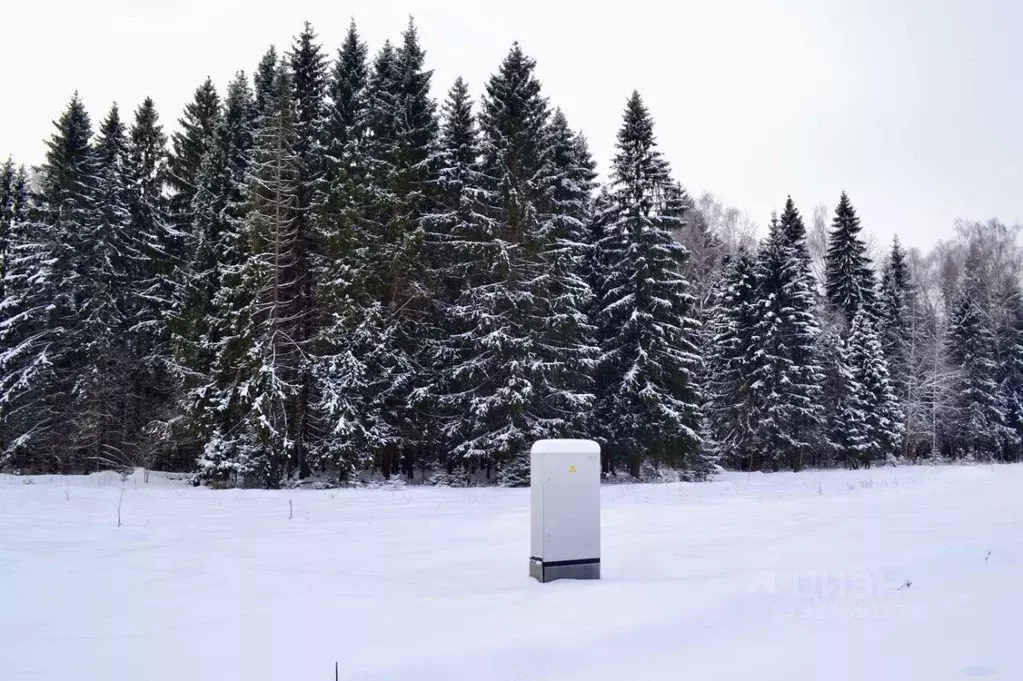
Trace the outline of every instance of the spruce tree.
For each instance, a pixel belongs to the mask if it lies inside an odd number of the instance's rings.
[[[138,288],[134,293],[139,296],[136,324],[155,328],[149,332],[148,344],[158,344],[167,323],[167,317],[174,291],[175,272],[180,266],[180,258],[185,242],[172,226],[166,197],[169,180],[167,141],[153,100],[147,97],[136,110],[134,121],[129,131],[124,163],[129,186],[129,205],[136,252]]]
[[[190,255],[175,301],[173,344],[176,370],[182,390],[182,405],[194,431],[202,440],[214,440],[221,433],[230,431],[234,424],[230,390],[233,385],[233,369],[240,347],[228,341],[245,300],[238,288],[242,265],[248,250],[242,225],[245,214],[245,187],[253,142],[254,112],[253,95],[244,73],[238,73],[228,87],[214,145],[203,160],[192,208],[195,221],[190,231],[187,251]],[[201,462],[200,472],[208,478],[222,478],[232,471],[233,457],[226,458],[228,469],[222,470],[217,462],[210,461],[208,451]]]
[[[374,449],[386,427],[374,395],[372,369],[382,346],[380,336],[382,321],[379,304],[372,289],[369,258],[377,233],[366,229],[365,217],[373,190],[369,178],[368,142],[369,69],[366,45],[360,39],[353,20],[334,66],[329,83],[324,152],[325,193],[317,212],[317,240],[320,250],[314,263],[319,330],[316,339],[316,359],[313,366],[317,398],[314,411],[319,432],[310,458],[317,467],[338,472],[340,479],[349,479],[373,461]],[[393,49],[385,45],[386,61],[393,57]]]
[[[172,135],[167,180],[171,193],[169,212],[176,236],[183,237],[194,220],[191,207],[196,189],[196,182],[202,161],[212,144],[221,112],[221,100],[211,79],[207,78],[196,90],[192,101],[186,104],[183,115],[178,121],[180,129]]]
[[[842,192],[835,214],[826,257],[826,293],[831,306],[842,314],[848,326],[861,308],[873,312],[875,303],[874,274],[867,252],[867,246],[860,235],[862,228],[860,221],[846,193]]]
[[[300,346],[309,346],[315,333],[314,288],[314,263],[316,249],[314,220],[316,211],[323,202],[326,189],[323,161],[326,123],[327,65],[311,25],[306,21],[303,31],[296,39],[289,57],[292,76],[296,115],[295,128],[295,153],[298,159],[296,235],[294,270],[300,281],[296,313],[301,319],[295,340]],[[312,399],[313,383],[310,364],[303,362],[300,368],[300,390],[294,405],[296,442],[295,447],[299,476],[303,478],[309,475],[308,451],[310,435],[310,403]]]
[[[289,58],[294,81],[294,94],[297,117],[296,122],[297,150],[305,167],[303,182],[315,188],[315,181],[319,174],[319,169],[315,159],[319,158],[324,135],[325,113],[325,103],[327,92],[327,62],[321,51],[321,46],[316,43],[317,36],[310,23],[306,22],[303,30],[295,39]]]
[[[949,363],[957,370],[944,420],[947,441],[953,456],[986,460],[998,455],[1002,442],[1005,418],[999,399],[999,388],[996,380],[995,341],[987,311],[982,309],[980,292],[982,285],[974,275],[974,268],[968,267],[965,279],[960,283],[948,320],[945,350]]]
[[[880,340],[874,326],[873,315],[866,308],[860,308],[854,317],[848,341],[848,355],[852,378],[850,390],[851,421],[847,421],[848,431],[858,433],[852,448],[856,453],[862,465],[868,466],[876,462],[889,460],[898,453],[903,434],[903,418],[899,404],[889,378],[888,371]]]
[[[275,89],[278,83],[277,76],[280,57],[275,46],[271,45],[262,56],[254,72],[253,81],[254,90],[253,115],[255,120],[259,120],[271,114],[276,95]]]
[[[696,322],[690,318],[693,303],[684,274],[687,252],[671,235],[683,224],[684,197],[675,190],[668,165],[657,148],[653,132],[653,122],[639,94],[634,92],[627,103],[611,172],[611,208],[597,246],[606,276],[601,286],[598,325],[602,352],[599,371],[605,392],[601,395],[596,418],[607,428],[613,454],[628,462],[629,473],[638,477],[642,461],[648,457],[678,466],[694,467],[700,447],[699,393],[692,381],[700,361],[695,343]]]
[[[285,60],[280,61],[271,90],[274,95],[257,124],[246,192],[247,212],[244,227],[249,252],[238,273],[238,291],[245,300],[224,345],[237,348],[231,368],[236,381],[229,395],[238,416],[237,426],[210,441],[202,465],[208,468],[212,463],[220,474],[231,469],[247,482],[275,488],[296,468],[297,423],[293,417],[302,387],[303,356],[306,350],[300,338],[305,312],[302,306],[302,279],[299,269],[298,243],[300,162],[297,150],[298,126],[292,75]]]
[[[915,295],[905,254],[896,236],[883,270],[878,303],[878,328],[894,391],[904,411],[909,402],[912,379],[912,351],[915,341],[913,337],[915,308]]]
[[[801,277],[813,277],[810,272],[811,260],[807,243],[807,231],[802,218],[795,206],[791,196],[787,196],[785,207],[779,219],[779,226],[781,230],[783,242],[786,248],[790,251],[789,256],[793,261],[793,273]],[[812,278],[805,282],[811,293],[813,290],[813,283]]]
[[[135,360],[131,390],[132,408],[130,415],[131,428],[143,437],[141,448],[154,451],[167,449],[172,438],[167,428],[174,416],[174,383],[170,368],[172,353],[170,335],[176,291],[181,279],[188,224],[175,222],[181,215],[173,216],[167,190],[171,179],[166,137],[153,101],[147,97],[135,111],[134,120],[128,132],[124,163],[130,220],[130,239],[133,265],[128,286],[131,300],[126,309],[130,317],[128,334]],[[173,465],[184,465],[180,460]]]
[[[93,190],[90,198],[91,210],[81,239],[90,249],[75,255],[75,265],[79,277],[77,315],[84,343],[77,349],[81,364],[73,387],[74,447],[91,460],[117,466],[130,465],[136,448],[136,397],[131,390],[130,377],[136,369],[129,342],[131,287],[135,265],[127,169],[128,139],[118,108],[115,104],[101,124],[95,147]]]
[[[475,355],[476,350],[451,342],[461,333],[471,328],[456,306],[465,282],[473,276],[473,259],[463,240],[473,240],[482,218],[479,213],[478,192],[482,181],[479,165],[479,136],[468,87],[460,76],[452,86],[443,104],[437,154],[437,185],[432,212],[424,218],[424,244],[431,290],[431,320],[423,361],[433,377],[423,395],[423,410],[429,417],[429,434],[439,442],[438,460],[451,472],[461,461],[447,454],[459,443],[463,415],[461,390],[469,387],[458,377],[458,368]]]
[[[11,244],[17,241],[18,232],[27,218],[28,188],[27,178],[24,167],[16,168],[12,159],[8,159],[0,168],[0,302],[5,298],[5,278],[8,267],[8,261],[11,256]]]
[[[202,161],[213,142],[213,135],[220,113],[220,98],[208,77],[197,90],[178,122],[180,129],[172,136],[170,148],[153,100],[147,97],[137,109],[130,129],[126,170],[129,180],[130,207],[136,264],[131,290],[132,296],[130,336],[137,365],[133,375],[133,427],[141,431],[142,447],[162,457],[160,461],[172,467],[186,467],[192,458],[188,449],[181,459],[175,423],[175,382],[172,371],[171,333],[175,320],[175,305],[189,255],[190,232],[195,219],[192,208]]]
[[[585,264],[587,280],[593,295],[586,315],[597,328],[596,340],[599,349],[600,345],[599,317],[601,309],[601,292],[608,277],[610,264],[598,245],[604,234],[605,229],[614,217],[614,204],[608,185],[602,182],[593,201],[593,209],[588,231],[587,243],[591,246],[589,256]],[[602,475],[616,474],[620,465],[629,463],[622,459],[622,454],[612,455],[609,447],[610,435],[599,421],[600,396],[613,390],[611,383],[613,376],[600,371],[599,355],[598,362],[593,374],[593,391],[595,399],[589,415],[590,421],[588,437],[598,442],[601,446]]]
[[[588,277],[588,263],[595,245],[590,240],[596,174],[595,165],[584,137],[571,129],[562,111],[555,109],[547,129],[549,163],[551,167],[548,196],[552,200],[543,206],[541,237],[546,246],[540,257],[547,263],[545,281],[538,282],[545,291],[547,329],[540,346],[547,355],[549,377],[541,384],[540,401],[561,421],[550,426],[567,436],[582,437],[591,429],[590,415],[594,401],[593,382],[599,351],[596,328],[588,314],[594,300]]]
[[[1004,284],[1005,290],[1002,295],[1007,302],[1007,322],[998,340],[999,352],[998,380],[999,384],[999,406],[1004,416],[1004,442],[1000,458],[1006,462],[1019,462],[1023,448],[1023,294],[1018,281],[1014,275],[1007,278]]]
[[[379,422],[387,424],[372,447],[385,474],[400,470],[410,477],[424,438],[416,414],[417,400],[427,376],[420,374],[416,357],[428,332],[424,319],[429,295],[421,252],[425,233],[423,218],[430,210],[431,192],[435,182],[433,154],[437,131],[435,104],[428,94],[432,72],[424,69],[425,54],[420,47],[415,26],[410,22],[397,49],[386,43],[375,61],[365,118],[369,138],[366,150],[367,174],[362,228],[370,235],[364,244],[369,287],[381,311],[367,311],[367,319],[375,319],[387,326],[372,333],[386,344],[376,355],[367,375]]]
[[[366,103],[366,89],[369,75],[368,58],[368,49],[360,37],[354,19],[350,24],[348,31],[332,70],[328,85],[329,102],[326,115],[326,155],[336,166],[343,156],[355,126],[362,120]]]
[[[758,286],[754,334],[760,343],[749,369],[752,382],[753,402],[757,406],[754,456],[751,461],[751,469],[764,468],[780,469],[785,456],[791,459],[793,450],[807,451],[810,443],[803,441],[792,442],[790,433],[792,426],[791,403],[781,399],[786,393],[792,361],[788,355],[784,329],[784,319],[780,313],[792,307],[783,302],[782,294],[795,277],[792,271],[793,261],[788,252],[777,214],[773,212],[767,239],[761,244],[757,258],[756,275]]]
[[[325,293],[319,297],[321,305],[329,311],[324,317],[326,323],[319,339],[319,351],[313,369],[317,387],[317,413],[322,415],[322,430],[311,456],[312,463],[321,469],[335,472],[341,481],[351,480],[374,462],[373,451],[393,433],[373,392],[380,378],[374,371],[383,361],[388,341],[386,322],[379,302],[372,300],[361,286],[362,272],[349,265],[341,265],[347,271],[333,280],[326,281]]]
[[[548,130],[551,148],[552,162],[556,170],[553,189],[554,204],[551,210],[554,221],[563,221],[567,237],[575,239],[577,244],[586,244],[589,240],[585,233],[592,221],[594,196],[597,175],[595,162],[591,156],[585,136],[571,129],[563,112],[558,108],[552,115]],[[587,250],[577,255],[585,259],[590,255]]]
[[[852,468],[857,467],[860,461],[858,447],[867,437],[862,429],[863,419],[857,417],[853,391],[855,381],[851,366],[847,343],[844,337],[843,322],[833,320],[823,328],[819,341],[819,354],[823,368],[823,417],[826,424],[826,440],[815,460],[816,465],[839,464]]]
[[[338,280],[337,262],[349,262],[355,255],[356,224],[368,199],[366,182],[367,160],[365,156],[369,71],[367,47],[360,38],[353,20],[326,85],[328,100],[325,106],[321,161],[322,171],[322,190],[315,212],[314,229],[318,252],[313,254],[314,279],[321,292],[316,296],[329,295],[328,289],[351,285]],[[320,324],[328,322],[327,305],[319,303]]]
[[[404,355],[395,351],[386,308],[382,302],[382,264],[391,252],[383,230],[391,203],[386,181],[387,157],[396,144],[393,128],[398,90],[395,47],[387,40],[375,57],[363,93],[353,95],[354,117],[345,134],[345,144],[333,147],[339,155],[328,198],[324,240],[327,251],[341,267],[329,261],[322,263],[323,281],[320,297],[330,316],[317,369],[320,413],[326,418],[325,437],[316,456],[320,464],[335,468],[342,479],[352,476],[359,469],[373,462],[389,476],[398,460],[397,452],[401,439],[393,426],[398,414],[388,414],[380,390],[393,377],[396,365],[405,376],[409,368],[401,369]]]
[[[757,346],[754,331],[758,289],[756,259],[741,247],[730,262],[712,297],[707,330],[708,341],[705,347],[706,404],[704,411],[711,439],[710,443],[726,462],[735,468],[752,470],[755,454],[756,407],[752,402],[752,387],[749,371]]]
[[[454,243],[462,235],[472,232],[473,226],[479,219],[477,200],[477,191],[482,180],[479,168],[479,137],[468,86],[460,76],[452,86],[442,106],[442,124],[439,136],[437,159],[437,187],[433,209],[426,221],[429,258],[434,275],[437,301],[447,306],[454,303],[461,288],[461,281],[470,274],[471,262],[449,258]]]
[[[542,286],[547,267],[540,255],[546,250],[541,214],[549,200],[546,193],[554,169],[548,154],[548,108],[534,73],[535,63],[515,44],[487,85],[479,116],[480,136],[479,188],[471,194],[470,217],[460,223],[451,246],[451,268],[468,273],[457,301],[451,308],[451,323],[463,330],[452,338],[451,397],[464,417],[454,420],[447,436],[455,445],[451,454],[471,469],[496,470],[499,483],[518,486],[528,483],[528,448],[534,440],[556,435],[564,424],[564,414],[555,414],[540,399],[548,390],[542,383],[558,378],[548,375],[550,358],[542,341],[547,310]]]
[[[816,345],[819,328],[814,313],[814,294],[802,219],[789,196],[781,220],[773,219],[768,239],[761,248],[758,265],[759,288],[756,335],[760,344],[753,367],[755,401],[760,407],[757,433],[760,465],[778,468],[784,463],[797,470],[803,467],[819,447],[823,414],[821,398],[823,375],[816,353]]]
[[[323,168],[323,193],[317,208],[316,239],[321,250],[314,265],[315,279],[320,287],[329,287],[334,277],[334,261],[349,259],[355,246],[354,233],[358,215],[365,204],[367,160],[365,156],[369,71],[367,46],[361,40],[353,20],[335,62],[327,85],[328,101],[325,107],[323,151],[321,161]]]
[[[68,443],[73,442],[73,391],[82,368],[81,349],[85,346],[79,314],[87,283],[77,265],[77,255],[89,252],[90,246],[83,241],[93,220],[96,173],[95,155],[91,146],[92,128],[88,114],[76,92],[55,125],[56,129],[47,144],[46,159],[40,169],[39,190],[35,197],[33,215],[10,248],[11,256],[6,275],[7,297],[3,302],[4,317],[0,323],[0,411],[4,416],[5,462],[14,468],[68,472],[90,465]]]
[[[15,175],[15,166],[13,158],[9,157],[0,167],[0,216],[6,221],[10,220],[13,203],[13,186]]]
[[[397,50],[388,39],[374,57],[366,89],[366,103],[360,119],[355,125],[356,130],[363,132],[362,158],[365,168],[362,178],[363,188],[360,192],[359,221],[366,232],[367,245],[371,240],[377,244],[385,244],[384,227],[387,220],[390,197],[385,192],[386,180],[390,170],[390,157],[396,150],[394,129],[398,107],[400,81],[397,65]]]
[[[24,165],[20,165],[15,174],[13,185],[13,193],[12,216],[14,221],[24,223],[29,217],[31,196],[29,175]],[[12,239],[15,232],[11,232]]]
[[[9,157],[0,168],[0,267],[2,267],[7,253],[11,230],[14,222],[14,194],[15,168],[13,160]],[[1,288],[0,288],[0,301],[3,297]],[[2,286],[2,277],[0,277],[0,287]]]
[[[14,301],[7,302],[7,278],[9,273],[17,272],[19,268],[12,268],[12,261],[20,257],[19,251],[23,246],[22,238],[28,217],[28,181],[27,174],[23,166],[16,169],[12,160],[8,159],[0,170],[0,366],[2,366],[8,349],[4,344],[7,340],[14,341],[14,336],[8,333],[8,317],[15,313]],[[0,399],[0,470],[4,467],[6,444],[5,413]]]

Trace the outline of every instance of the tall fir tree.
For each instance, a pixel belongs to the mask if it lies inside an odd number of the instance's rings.
[[[594,198],[592,214],[588,230],[587,243],[591,245],[589,257],[585,263],[586,277],[593,295],[587,313],[592,323],[598,326],[596,339],[599,348],[600,340],[599,316],[602,309],[601,294],[605,282],[608,278],[610,263],[598,246],[610,221],[615,218],[614,205],[609,186],[605,183],[601,183]],[[599,424],[598,411],[601,395],[611,391],[609,383],[611,376],[600,371],[599,355],[598,362],[594,372],[593,392],[596,398],[589,415],[591,421],[588,436],[598,442],[601,446],[602,475],[616,474],[622,462],[620,454],[612,456],[609,447],[609,433]]]
[[[482,180],[479,165],[479,137],[472,102],[466,82],[460,76],[452,86],[442,106],[442,124],[439,136],[437,159],[437,192],[434,198],[433,210],[426,220],[428,252],[438,302],[446,306],[454,303],[461,289],[461,281],[471,273],[471,262],[455,260],[449,257],[454,244],[461,236],[472,232],[473,226],[480,218],[478,211],[478,190]]]
[[[375,243],[373,250],[379,250],[385,242],[384,227],[388,218],[388,209],[392,203],[386,191],[386,182],[390,169],[390,157],[395,151],[395,127],[400,95],[400,80],[397,63],[397,51],[390,40],[386,40],[374,56],[366,89],[366,105],[362,112],[361,120],[355,124],[355,129],[364,132],[362,155],[365,169],[361,179],[363,186],[359,193],[359,215],[357,219],[365,233],[366,244]]]
[[[8,348],[5,343],[9,341],[16,342],[15,334],[8,332],[9,318],[14,316],[16,309],[15,300],[8,301],[8,275],[19,270],[12,267],[12,261],[20,257],[19,249],[24,247],[22,236],[26,228],[29,205],[29,190],[28,175],[23,165],[16,169],[12,160],[8,159],[0,170],[0,367],[4,363]],[[0,397],[0,470],[4,467],[7,436],[5,425],[4,400]]]
[[[945,349],[949,362],[957,371],[948,403],[945,408],[943,423],[947,445],[951,456],[985,460],[999,455],[1003,440],[1005,421],[999,398],[999,388],[996,380],[997,372],[995,338],[990,326],[988,311],[981,307],[983,285],[975,276],[975,268],[968,267],[963,281],[959,284],[947,325]]]
[[[15,167],[13,160],[9,158],[0,168],[0,302],[6,297],[5,282],[9,259],[13,256],[12,244],[19,242],[19,234],[28,217],[28,200],[29,194],[28,177],[24,166]]]
[[[909,443],[908,423],[910,401],[914,399],[916,381],[914,367],[920,359],[915,357],[918,340],[916,330],[919,325],[915,291],[904,251],[897,236],[893,240],[892,247],[883,269],[878,302],[878,329],[895,394],[903,411],[904,431],[902,450],[904,455],[908,453]]]
[[[588,314],[595,297],[590,287],[588,265],[594,249],[590,229],[593,217],[596,170],[585,137],[571,129],[561,109],[554,111],[547,129],[549,162],[551,166],[549,197],[552,201],[543,207],[542,238],[547,246],[541,256],[547,264],[546,300],[548,328],[542,344],[549,354],[551,378],[543,384],[545,391],[540,397],[547,406],[562,422],[557,429],[568,435],[581,436],[591,430],[590,414],[595,400],[594,378],[599,352],[596,327]]]
[[[387,40],[376,55],[365,86],[364,101],[349,130],[329,199],[332,212],[327,240],[329,251],[339,256],[344,266],[325,275],[326,293],[323,297],[330,307],[332,319],[325,336],[327,341],[318,381],[322,408],[327,420],[328,441],[321,448],[320,460],[338,465],[340,475],[345,478],[371,461],[387,475],[393,473],[403,441],[395,422],[401,423],[407,411],[390,414],[381,394],[381,386],[397,383],[396,374],[407,376],[412,368],[404,363],[409,357],[395,350],[394,327],[388,324],[389,316],[383,299],[384,263],[396,255],[384,231],[392,204],[387,181],[389,155],[395,146],[394,124],[400,95],[396,48]]]
[[[206,160],[217,145],[217,133],[222,113],[222,101],[211,79],[207,78],[197,89],[178,121],[178,130],[171,136],[165,171],[156,173],[158,166],[153,164],[150,169],[154,171],[150,188],[162,182],[166,183],[165,216],[165,231],[154,222],[148,247],[142,258],[149,275],[144,278],[155,291],[151,303],[139,311],[148,315],[151,322],[154,318],[165,319],[165,324],[149,327],[157,333],[142,342],[166,350],[155,353],[149,369],[158,376],[159,391],[153,397],[166,404],[165,386],[181,364],[175,357],[172,367],[167,367],[165,360],[173,358],[177,350],[175,340],[181,332],[181,297],[190,285],[191,266],[196,254],[193,248],[197,238],[192,232],[200,219],[195,212]],[[151,145],[157,148],[163,135],[153,120]],[[171,297],[164,298],[166,283],[174,285]],[[195,447],[185,447],[186,457],[195,456]],[[169,267],[174,268],[173,278],[167,278],[164,271]],[[157,204],[157,195],[150,194],[150,202]]]
[[[657,148],[651,118],[638,92],[634,92],[627,103],[611,170],[611,208],[597,246],[606,277],[601,286],[598,322],[601,349],[598,418],[611,435],[612,455],[620,457],[634,477],[639,475],[642,461],[647,457],[679,466],[701,468],[696,458],[700,450],[700,395],[692,379],[701,362],[695,342],[696,323],[690,316],[693,302],[684,274],[687,252],[671,235],[683,225],[684,196],[675,191],[668,165]]]
[[[420,373],[417,356],[428,331],[424,316],[430,294],[422,254],[425,231],[422,217],[429,213],[432,189],[435,184],[434,150],[438,127],[434,103],[429,94],[432,72],[424,68],[425,53],[421,49],[416,28],[410,20],[399,49],[386,44],[377,57],[369,88],[369,105],[366,110],[366,128],[370,135],[367,147],[367,174],[363,229],[370,233],[366,248],[368,283],[381,309],[366,316],[387,326],[374,332],[383,344],[369,370],[367,384],[375,399],[379,438],[371,446],[385,474],[400,471],[411,477],[425,439],[416,414],[423,383],[431,378]]]
[[[150,452],[160,460],[176,467],[184,465],[189,458],[165,458],[172,449],[177,436],[170,431],[175,416],[174,381],[171,371],[172,350],[170,334],[177,288],[180,284],[189,224],[177,223],[168,194],[171,179],[167,137],[164,132],[153,100],[147,97],[134,112],[134,119],[128,131],[124,164],[127,186],[132,264],[129,285],[131,300],[126,309],[129,319],[128,336],[134,358],[131,389],[132,404],[128,414],[132,431],[138,434],[138,448]]]
[[[886,358],[888,362],[894,387],[901,401],[905,401],[908,397],[910,366],[910,359],[908,355],[912,338],[914,299],[914,292],[905,252],[896,236],[883,270],[878,304],[879,312],[879,329]]]
[[[261,57],[254,71],[253,80],[253,116],[257,121],[271,114],[276,95],[275,89],[278,83],[277,76],[280,57],[275,45],[271,45]]]
[[[344,41],[332,69],[328,83],[329,102],[326,113],[326,156],[336,164],[342,159],[355,127],[363,119],[366,102],[366,89],[369,77],[368,48],[359,35],[354,19],[350,25]]]
[[[9,157],[0,168],[0,301],[4,299],[3,274],[6,270],[6,264],[12,232],[15,221],[14,216],[15,168],[13,160]]]
[[[239,271],[237,287],[244,300],[225,345],[236,349],[231,358],[234,384],[227,394],[238,419],[229,432],[222,433],[208,443],[201,466],[218,474],[236,473],[247,483],[276,488],[297,469],[295,404],[301,395],[305,348],[299,336],[306,312],[302,306],[302,279],[298,270],[300,160],[297,152],[298,124],[291,70],[285,60],[281,60],[269,91],[274,94],[257,123],[246,191],[247,211],[244,228],[249,251]]]
[[[451,454],[471,469],[495,470],[500,484],[523,485],[529,481],[528,447],[533,440],[560,435],[566,430],[566,414],[556,412],[546,396],[569,387],[561,382],[544,339],[547,305],[545,276],[549,266],[542,255],[550,246],[551,231],[545,229],[544,214],[550,204],[548,189],[556,172],[551,159],[548,131],[549,110],[534,73],[535,63],[515,44],[487,85],[479,116],[480,138],[479,187],[451,245],[451,268],[468,272],[461,291],[451,310],[451,323],[462,330],[451,338],[451,351],[455,359],[450,370],[451,395],[464,418],[453,421],[446,437],[455,444]]]
[[[361,209],[365,204],[367,160],[365,154],[369,74],[368,51],[353,20],[327,82],[328,99],[324,113],[324,136],[321,162],[323,175],[322,188],[314,222],[316,241],[320,250],[314,254],[314,279],[326,295],[327,289],[350,286],[350,282],[344,283],[338,279],[337,262],[351,262],[356,250],[356,225]]]
[[[757,346],[753,334],[756,318],[758,284],[755,258],[741,247],[730,262],[712,297],[707,327],[707,344],[705,348],[706,401],[704,411],[711,440],[708,444],[718,453],[723,462],[740,469],[751,470],[755,455],[756,407],[752,402],[752,387],[749,372]]]
[[[853,391],[855,380],[851,366],[848,348],[845,337],[844,322],[832,320],[823,327],[819,340],[819,354],[823,369],[822,397],[824,422],[826,426],[826,439],[812,462],[817,465],[843,465],[851,468],[859,466],[859,453],[856,448],[867,437],[862,430],[862,419],[857,419]]]
[[[768,238],[761,249],[758,261],[759,300],[755,333],[759,346],[752,369],[754,380],[754,400],[760,407],[757,434],[760,465],[777,468],[784,464],[800,470],[821,446],[823,372],[816,354],[816,345],[819,328],[814,312],[814,295],[803,221],[790,196],[780,220],[773,218]]]
[[[136,406],[130,378],[136,366],[128,340],[135,265],[129,190],[130,179],[127,173],[128,140],[118,107],[114,105],[101,124],[95,144],[94,178],[90,215],[81,241],[90,245],[88,251],[76,254],[76,266],[80,280],[77,318],[84,344],[77,349],[81,364],[73,389],[73,447],[91,460],[117,466],[130,465],[133,452],[137,451],[137,419],[132,418]]]
[[[296,38],[289,57],[292,76],[296,116],[294,150],[298,160],[296,233],[294,271],[298,279],[299,298],[296,302],[300,322],[295,340],[301,347],[309,347],[316,332],[314,264],[317,248],[314,223],[315,212],[323,202],[327,187],[324,174],[324,156],[326,121],[327,63],[312,27],[307,21],[303,30]],[[311,403],[314,399],[312,366],[304,360],[299,369],[301,387],[294,404],[295,434],[295,450],[299,476],[303,478],[309,475],[308,447],[311,436]]]
[[[796,208],[792,197],[788,195],[783,213],[779,218],[779,226],[781,230],[783,242],[790,251],[789,256],[793,259],[794,274],[811,278],[806,283],[812,292],[813,288],[812,274],[808,273],[811,267],[811,258],[807,242],[807,231],[801,215]]]
[[[317,36],[310,23],[306,22],[302,31],[295,39],[288,57],[294,81],[294,94],[297,118],[296,122],[297,150],[305,167],[303,182],[314,189],[320,172],[318,160],[322,155],[325,121],[325,109],[328,81],[326,57],[322,53],[322,47],[316,42]]]
[[[998,381],[999,385],[999,406],[1004,418],[1003,446],[1000,455],[1001,460],[1007,462],[1018,462],[1023,454],[1023,292],[1017,279],[1014,274],[1006,278],[1003,284],[1002,298],[1006,301],[1007,320],[1002,332],[997,340],[999,347]]]
[[[903,416],[889,377],[881,343],[875,328],[872,313],[865,308],[860,308],[853,319],[848,341],[848,355],[852,378],[849,402],[852,412],[846,422],[849,431],[857,434],[852,443],[852,448],[859,458],[859,463],[866,466],[890,460],[898,453],[903,434]]]
[[[213,143],[216,129],[221,112],[221,101],[212,80],[208,77],[196,90],[192,101],[186,104],[182,117],[178,120],[179,128],[171,137],[171,152],[169,157],[167,181],[171,192],[169,212],[176,236],[183,239],[194,220],[191,208],[196,188],[196,182],[203,159]]]
[[[875,310],[875,278],[870,259],[867,254],[867,246],[861,236],[862,226],[847,194],[842,192],[829,235],[826,259],[826,293],[830,305],[842,314],[846,324],[851,326],[853,318],[860,309],[868,309],[872,314]]]
[[[372,461],[372,443],[378,442],[380,429],[385,427],[370,387],[372,360],[380,350],[378,306],[370,291],[369,252],[376,241],[361,221],[372,190],[368,182],[368,134],[369,70],[367,50],[352,22],[331,74],[326,119],[326,139],[324,144],[325,192],[315,222],[320,250],[314,262],[318,323],[313,371],[316,385],[315,420],[317,435],[310,458],[318,468],[336,471],[341,479],[350,479]]]
[[[363,187],[367,163],[363,157],[366,138],[369,75],[368,50],[352,20],[327,82],[327,101],[324,114],[323,167],[323,194],[318,210],[317,237],[326,258],[333,260],[348,254],[353,245],[351,234],[357,211],[363,201],[360,191]],[[317,272],[329,264],[318,261]],[[317,277],[329,277],[328,271]]]
[[[7,290],[0,327],[0,409],[4,416],[4,464],[20,469],[67,472],[88,467],[93,463],[67,444],[73,442],[73,391],[82,367],[83,329],[79,315],[87,284],[78,266],[77,255],[91,252],[84,240],[94,219],[96,176],[96,156],[90,144],[92,133],[91,120],[76,92],[54,126],[56,130],[48,141],[45,162],[40,168],[38,192],[34,196],[32,217],[10,247],[11,256],[5,279]]]
[[[29,174],[24,165],[21,165],[16,172],[13,187],[13,195],[12,214],[15,222],[19,221],[23,223],[29,219],[31,204],[31,190]],[[16,230],[9,235],[13,238],[15,234]]]
[[[133,293],[139,297],[135,324],[150,328],[143,334],[149,337],[147,341],[150,345],[161,343],[174,293],[175,275],[186,242],[175,231],[169,212],[167,189],[170,180],[167,140],[153,100],[147,97],[135,112],[134,122],[129,130],[124,164],[128,182],[129,203],[137,269],[137,288]]]
[[[10,221],[13,203],[13,186],[15,175],[15,165],[13,159],[9,156],[5,162],[0,167],[0,216],[6,221]]]
[[[214,145],[203,160],[192,208],[195,221],[189,233],[188,251],[190,255],[175,301],[173,345],[176,371],[182,391],[181,402],[191,428],[201,441],[210,440],[233,427],[230,390],[233,385],[233,369],[240,347],[230,342],[232,331],[245,300],[238,288],[242,266],[248,251],[242,224],[246,213],[245,196],[247,176],[253,141],[255,111],[252,91],[244,73],[238,73],[228,87]],[[219,469],[220,459],[213,461],[205,457],[200,473],[210,478],[220,478],[232,471]],[[229,456],[226,460],[229,469],[234,460]]]
[[[470,328],[456,306],[465,282],[473,276],[473,261],[468,249],[482,219],[479,213],[479,190],[482,179],[479,166],[479,136],[468,86],[460,76],[452,86],[442,106],[437,158],[437,187],[431,211],[424,219],[424,247],[432,294],[430,303],[432,320],[425,345],[424,364],[430,368],[432,379],[424,392],[422,410],[426,417],[427,431],[437,441],[439,462],[451,473],[462,461],[448,454],[457,446],[462,416],[462,390],[468,386],[457,376],[458,368],[476,352],[451,341]]]

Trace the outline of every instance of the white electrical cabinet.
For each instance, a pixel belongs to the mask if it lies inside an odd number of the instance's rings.
[[[531,544],[530,575],[543,583],[559,579],[600,579],[600,482],[601,468],[599,443],[587,440],[540,440],[531,449]]]

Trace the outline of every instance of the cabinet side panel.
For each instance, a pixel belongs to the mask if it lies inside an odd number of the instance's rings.
[[[531,466],[530,470],[531,480],[531,540],[530,545],[531,557],[543,558],[544,521],[543,517],[544,507],[544,479],[543,470],[544,454],[533,452],[531,456]]]

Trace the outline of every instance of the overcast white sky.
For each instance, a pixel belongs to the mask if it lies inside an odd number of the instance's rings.
[[[641,90],[656,120],[658,138],[679,179],[695,194],[705,189],[748,211],[762,226],[790,192],[807,218],[818,201],[833,207],[842,188],[848,191],[868,230],[885,242],[896,232],[910,245],[925,246],[952,233],[955,218],[1023,220],[1023,8],[1021,0],[632,0],[608,4],[527,0],[513,2],[378,0],[358,3],[326,0],[11,0],[0,25],[4,101],[0,107],[0,156],[34,164],[42,159],[44,138],[72,92],[78,88],[97,123],[113,100],[131,110],[147,95],[154,97],[166,126],[172,127],[193,91],[208,73],[222,87],[238,68],[250,72],[269,43],[286,48],[308,18],[333,56],[353,15],[373,51],[388,37],[397,38],[411,13],[415,15],[439,97],[460,73],[478,93],[515,39],[538,61],[538,73],[550,98],[589,139],[602,170],[610,159],[624,101],[633,88]]]

